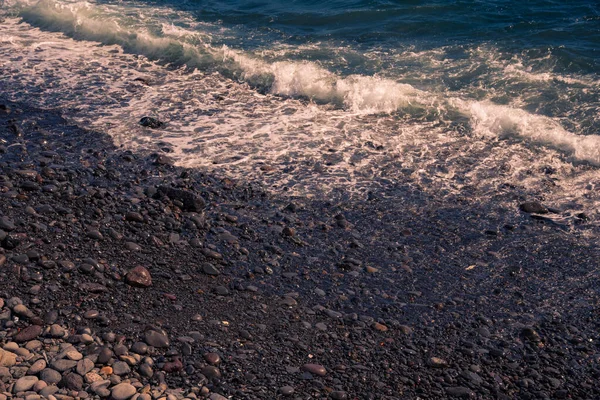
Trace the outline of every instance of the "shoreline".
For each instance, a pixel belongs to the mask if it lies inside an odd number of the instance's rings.
[[[290,199],[261,191],[256,185],[212,177],[201,172],[172,166],[168,154],[135,153],[114,147],[109,136],[70,125],[58,113],[0,99],[0,131],[4,142],[1,151],[3,256],[0,269],[2,307],[2,344],[6,351],[20,353],[11,343],[22,331],[40,330],[34,338],[20,342],[19,349],[38,339],[42,343],[0,375],[4,390],[12,392],[14,383],[27,374],[28,368],[46,352],[61,361],[70,357],[52,349],[68,342],[94,366],[82,376],[74,365],[62,372],[55,399],[116,396],[111,390],[124,382],[155,397],[255,399],[265,398],[402,399],[429,398],[594,398],[600,395],[595,383],[598,367],[595,277],[600,252],[596,239],[576,230],[569,231],[546,214],[522,212],[518,205],[533,200],[514,195],[513,210],[491,200],[487,204],[436,198],[400,182],[383,197],[376,192],[368,199],[329,204],[325,201]],[[106,390],[94,391],[85,374],[93,372],[108,382]],[[137,266],[147,268],[153,282],[147,288],[144,276],[129,275]],[[114,373],[117,362],[127,362],[130,372]],[[137,354],[136,342],[154,348]],[[52,334],[54,324],[62,329],[62,336]],[[581,216],[576,224],[594,224]]]

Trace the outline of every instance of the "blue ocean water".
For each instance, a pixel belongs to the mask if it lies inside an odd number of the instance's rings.
[[[519,1],[510,0],[458,1],[318,1],[296,0],[292,1],[194,1],[176,2],[160,1],[153,4],[170,4],[193,13],[198,19],[237,28],[244,36],[246,46],[260,46],[272,40],[288,42],[296,45],[326,41],[333,41],[350,45],[364,51],[375,49],[388,50],[405,48],[430,49],[445,46],[469,47],[490,43],[506,53],[523,54],[532,58],[550,54],[556,69],[565,72],[598,73],[600,54],[600,3],[588,0],[563,1],[543,0]]]

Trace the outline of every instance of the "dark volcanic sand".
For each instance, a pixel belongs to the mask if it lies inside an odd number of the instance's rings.
[[[445,200],[428,197],[401,182],[384,193],[372,193],[367,200],[335,203],[286,198],[264,192],[251,183],[233,181],[171,166],[168,152],[138,154],[115,148],[108,136],[69,125],[58,113],[2,101],[0,112],[0,186],[1,190],[0,317],[2,347],[18,356],[0,374],[0,391],[31,400],[54,391],[27,384],[39,378],[52,386],[53,378],[59,378],[55,399],[114,397],[119,398],[197,398],[272,399],[276,398],[391,399],[495,398],[504,399],[599,399],[598,240],[583,233],[593,223],[581,215],[574,229],[548,220],[541,207],[518,207],[530,199],[516,192],[497,195],[512,206],[494,199],[484,202],[458,198]],[[92,374],[106,382],[104,389],[92,383]],[[49,364],[45,370],[28,369],[35,362]]]

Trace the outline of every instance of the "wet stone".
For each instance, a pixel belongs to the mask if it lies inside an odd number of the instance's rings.
[[[36,338],[40,335],[42,331],[42,327],[38,325],[32,325],[25,328],[15,335],[14,340],[19,343],[29,341]]]
[[[148,345],[146,343],[142,342],[135,342],[131,347],[131,351],[134,353],[142,355],[146,353],[148,349]]]
[[[430,367],[437,368],[444,368],[448,366],[448,364],[446,360],[436,357],[432,357],[428,359],[427,363]]]
[[[331,393],[331,398],[334,400],[346,400],[348,399],[348,395],[347,392],[341,391],[335,391]]]
[[[221,377],[221,373],[218,368],[217,368],[213,366],[204,366],[206,367],[202,368],[201,373],[210,379],[215,378],[219,378]]]
[[[152,285],[152,279],[149,271],[145,267],[139,266],[129,271],[126,276],[126,282],[131,286],[144,288],[148,287]]]
[[[13,221],[9,218],[5,216],[1,217],[0,218],[0,229],[1,229],[5,231],[10,232],[16,229],[16,227]]]
[[[144,339],[147,344],[154,347],[160,348],[164,348],[169,347],[170,342],[167,336],[163,334],[153,330],[145,331],[145,335]]]
[[[527,213],[546,214],[549,212],[547,208],[540,203],[535,201],[531,201],[529,202],[525,202],[521,204],[520,203],[519,209],[524,212]]]
[[[280,387],[279,391],[282,395],[287,396],[289,396],[293,394],[294,392],[294,388],[291,386],[282,386],[284,387]]]
[[[205,263],[202,267],[202,272],[208,275],[212,275],[215,276],[220,274],[221,273],[219,269],[213,265],[209,263]]]
[[[309,364],[302,365],[302,369],[314,375],[323,376],[327,375],[327,370],[322,365],[316,364]]]
[[[469,389],[465,387],[448,387],[450,388],[446,388],[446,393],[447,392],[449,396],[460,398],[470,398],[475,397],[475,393],[473,392]]]

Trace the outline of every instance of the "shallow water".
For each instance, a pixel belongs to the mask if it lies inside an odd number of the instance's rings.
[[[7,17],[0,28],[0,69],[3,87],[13,99],[59,109],[74,122],[110,133],[117,143],[133,148],[160,149],[170,152],[180,165],[203,168],[220,174],[258,181],[276,192],[309,197],[365,196],[368,191],[384,192],[396,182],[405,182],[438,197],[509,198],[509,193],[537,198],[569,215],[582,211],[598,214],[600,177],[599,53],[600,13],[597,4],[581,1],[564,6],[552,1],[527,2],[519,8],[507,1],[455,2],[428,1],[281,2],[123,2],[9,1],[1,8]],[[143,115],[154,115],[167,123],[164,129],[152,130],[137,125]]]

